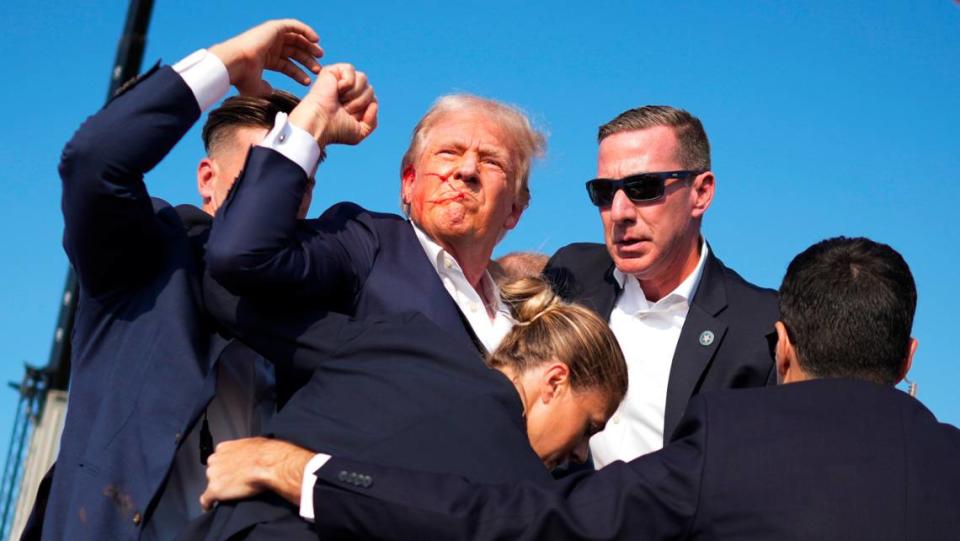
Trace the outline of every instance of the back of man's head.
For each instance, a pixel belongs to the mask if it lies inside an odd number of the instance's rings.
[[[299,102],[299,98],[287,92],[280,90],[273,90],[269,96],[234,96],[227,99],[218,107],[210,112],[202,131],[202,137],[205,149],[208,155],[212,155],[231,144],[231,139],[236,129],[244,127],[254,127],[272,129],[276,115],[280,112],[289,113]]]
[[[704,171],[711,170],[710,145],[701,121],[686,110],[664,105],[648,105],[625,111],[598,129],[598,142],[602,142],[605,138],[618,133],[643,130],[661,126],[673,128],[678,144],[678,160],[685,168]]]
[[[893,385],[901,379],[911,345],[911,331],[917,297],[915,283],[909,268],[901,255],[889,246],[863,238],[838,237],[819,242],[795,257],[789,266],[780,289],[780,305],[781,318],[796,352],[797,360],[804,372],[815,378],[846,377]]]

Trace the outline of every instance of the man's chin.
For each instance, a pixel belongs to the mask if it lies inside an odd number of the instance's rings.
[[[629,254],[613,253],[611,255],[617,269],[621,272],[627,275],[642,275],[646,273],[650,266],[650,259],[649,254],[639,255]]]

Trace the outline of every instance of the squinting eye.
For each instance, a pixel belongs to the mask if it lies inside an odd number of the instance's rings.
[[[503,169],[503,166],[499,161],[490,159],[485,159],[481,161],[483,164],[501,169]]]

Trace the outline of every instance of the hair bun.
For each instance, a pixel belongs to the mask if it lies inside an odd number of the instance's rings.
[[[537,319],[552,308],[561,303],[560,299],[544,279],[537,277],[523,277],[501,285],[501,296],[505,304],[509,306],[513,316],[518,324],[527,324]]]

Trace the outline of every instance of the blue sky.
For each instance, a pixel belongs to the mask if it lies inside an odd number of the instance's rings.
[[[645,104],[667,104],[686,108],[701,118],[711,139],[719,192],[705,220],[705,235],[720,258],[752,282],[776,288],[792,255],[825,236],[864,235],[898,248],[910,264],[918,284],[919,303],[914,332],[921,344],[910,377],[919,382],[920,398],[942,420],[960,425],[960,399],[952,386],[960,377],[957,350],[957,251],[960,229],[952,215],[960,194],[960,4],[952,0],[807,2],[778,5],[772,2],[469,2],[235,2],[156,2],[144,62],[174,61],[269,18],[295,17],[315,26],[330,62],[349,60],[368,73],[381,102],[380,129],[359,147],[334,147],[319,172],[311,216],[338,200],[353,200],[376,210],[397,210],[399,161],[415,122],[437,96],[459,90],[519,104],[550,134],[548,156],[536,166],[532,179],[533,204],[497,252],[524,249],[551,253],[567,242],[602,239],[597,212],[586,198],[582,183],[595,174],[596,127],[625,109]],[[126,2],[8,2],[0,13],[0,56],[6,63],[0,101],[6,104],[5,129],[0,132],[0,224],[5,262],[0,268],[0,381],[20,381],[23,362],[46,364],[68,263],[61,249],[60,186],[56,171],[60,150],[82,120],[102,105],[126,10]],[[203,153],[196,128],[147,179],[152,193],[176,203],[198,202],[193,171]],[[0,444],[6,444],[15,409],[16,393],[0,389]],[[303,92],[279,78],[274,85]]]

